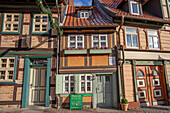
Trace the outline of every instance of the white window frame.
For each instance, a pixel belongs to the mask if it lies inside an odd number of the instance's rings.
[[[85,19],[85,18],[89,18],[89,12],[85,11],[81,11],[83,12],[80,12],[80,18]],[[82,17],[82,13],[84,13],[84,17]],[[86,14],[87,12],[87,17],[85,16]]]
[[[153,29],[149,29],[147,30],[148,32],[148,43],[149,49],[153,49],[160,50],[160,42],[158,34],[158,31]],[[154,45],[154,37],[157,37],[158,43],[158,48],[155,48]],[[149,44],[150,46],[149,41],[149,37],[152,37],[152,40],[153,48],[150,48]],[[151,35],[150,36],[149,31],[153,31],[157,32],[157,35]]]
[[[134,1],[130,1],[131,13],[132,14],[136,15],[140,15],[139,4],[139,2]],[[134,13],[133,10],[132,4],[137,4],[137,7],[138,13]]]
[[[137,92],[139,93],[139,99],[145,99],[146,97],[146,90],[141,90]],[[142,98],[140,95],[141,92],[145,93],[144,94],[144,96]]]
[[[48,30],[49,25],[48,27],[49,20],[48,19],[48,14],[34,14],[33,17],[32,30],[33,33],[44,33],[48,32],[49,28]],[[35,25],[40,25],[40,30],[38,31],[35,30]],[[40,22],[36,22],[36,16],[40,16]],[[43,22],[43,16],[46,16],[47,18],[47,22]],[[43,27],[41,26],[46,25],[46,31],[43,31]]]
[[[159,78],[157,79],[152,79],[153,85],[155,87],[162,85],[160,83],[160,79]],[[158,84],[155,84],[155,81],[158,81]]]
[[[92,75],[90,74],[85,74],[87,75],[80,75],[79,80],[79,93],[92,93]],[[85,82],[85,91],[81,91],[81,82]],[[87,82],[91,82],[90,83],[91,90],[89,91],[87,91]],[[81,80],[81,77],[84,76],[85,76],[85,80]],[[87,80],[87,76],[90,76],[90,80]]]
[[[136,27],[127,27],[129,26],[125,27],[125,34],[126,36],[125,35],[126,39],[125,38],[126,42],[126,47],[129,48],[134,48],[138,49],[139,47],[138,33],[138,31]],[[137,47],[134,47],[133,44],[133,40],[132,35],[136,35],[137,37]],[[127,43],[127,34],[131,35],[131,45],[133,46],[128,46]],[[127,28],[136,29],[136,33],[133,33],[127,32],[126,28],[127,29],[129,29]]]
[[[21,16],[20,18],[21,14],[19,13],[4,13],[4,18],[3,23],[4,21],[3,28],[3,32],[11,32],[18,33],[20,30],[19,31],[20,27],[20,20]],[[6,30],[6,25],[9,24],[11,25],[10,29],[11,28],[10,30]],[[11,15],[12,17],[11,16],[11,21],[7,21],[7,15]],[[14,30],[14,24],[18,25],[18,30]],[[14,21],[14,16],[17,15],[18,17],[18,21]]]
[[[92,49],[94,47],[93,42],[94,42],[93,37],[94,36],[98,36],[99,37],[98,44],[99,42],[99,47],[97,48],[101,48],[101,42],[106,42],[106,47],[108,47],[108,40],[107,42],[108,38],[107,40],[107,34],[94,34],[91,36],[91,40],[92,44],[91,43]],[[104,41],[101,40],[101,36],[106,36],[106,40]]]
[[[84,35],[69,35],[68,38],[68,48],[73,48],[71,47],[70,46],[70,41],[71,43],[70,38],[71,36],[75,36],[76,40],[75,38],[75,48],[78,48],[78,44],[76,43],[81,42],[82,42],[82,48],[84,48]],[[83,36],[82,37],[83,40],[81,41],[77,41],[77,37],[79,36]],[[80,48],[80,47],[79,46],[79,48]]]
[[[74,75],[63,75],[63,93],[75,93],[75,76]],[[68,92],[65,91],[65,82],[66,84],[67,82],[69,86],[68,87]],[[71,86],[71,83],[74,83],[74,91],[72,91],[70,90]],[[71,81],[71,76],[74,76],[74,81]],[[68,76],[68,81],[66,82],[65,79],[66,76]]]
[[[1,71],[5,71],[5,79],[0,79],[0,82],[12,82],[15,78],[14,79],[15,75],[14,76],[15,72],[15,64],[16,60],[15,57],[1,57],[0,60],[0,74],[1,76]],[[12,79],[8,79],[9,73],[9,71],[13,71],[13,78]],[[7,65],[5,66],[7,67],[2,67],[2,63],[2,59],[6,59],[6,63],[4,63],[3,64]],[[14,62],[12,63],[10,63],[10,59],[14,60]],[[10,64],[14,65],[12,66],[14,67],[10,67]]]
[[[145,87],[145,79],[141,79],[137,80],[137,86],[140,87]],[[140,85],[139,82],[143,82],[143,85]]]
[[[162,97],[162,93],[161,89],[155,89],[154,92],[154,97],[158,98],[156,97]],[[160,95],[156,95],[156,91],[159,91],[160,93]]]

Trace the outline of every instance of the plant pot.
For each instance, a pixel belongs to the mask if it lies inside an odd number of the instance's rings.
[[[127,111],[128,107],[128,104],[121,104],[121,108],[123,111]]]

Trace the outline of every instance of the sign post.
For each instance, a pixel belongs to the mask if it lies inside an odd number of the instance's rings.
[[[82,94],[70,94],[70,110],[73,109],[83,109],[83,103],[82,96],[83,98]]]

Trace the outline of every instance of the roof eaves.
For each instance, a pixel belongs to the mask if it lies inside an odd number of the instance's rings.
[[[104,5],[101,6],[106,9],[106,10],[111,12],[115,14],[116,14],[118,13],[114,11],[109,8],[110,7],[105,6],[105,4],[103,2],[102,0],[98,0],[98,1],[100,4],[104,4]]]

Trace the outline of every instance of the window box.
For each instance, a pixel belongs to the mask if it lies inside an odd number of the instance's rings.
[[[109,54],[113,51],[111,49],[90,49],[90,54]]]
[[[83,50],[65,50],[64,53],[67,54],[87,54],[87,49]]]
[[[3,13],[2,29],[2,34],[20,34],[21,19],[21,13]]]

